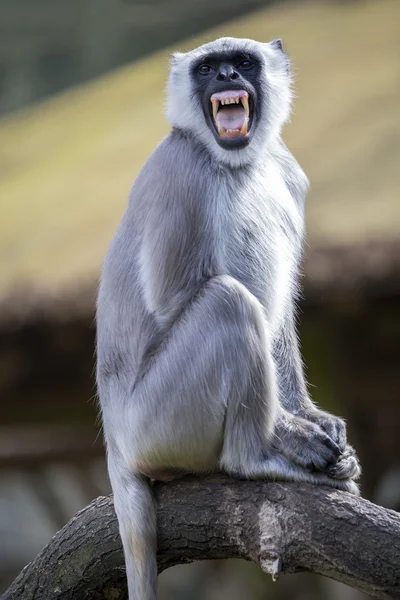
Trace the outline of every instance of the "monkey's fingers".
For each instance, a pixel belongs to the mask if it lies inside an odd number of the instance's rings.
[[[319,425],[293,415],[289,422],[286,422],[287,429],[278,431],[278,435],[281,442],[281,449],[288,458],[300,466],[311,472],[316,471],[328,472],[338,461],[342,453],[339,447],[331,438]]]
[[[307,418],[311,421],[318,424],[337,445],[343,453],[345,449],[346,445],[346,425],[344,420],[338,417],[332,415],[324,411],[316,410],[307,415]]]
[[[361,468],[356,454],[353,448],[348,444],[347,444],[344,451],[336,464],[329,468],[329,475],[337,479],[358,479],[361,474]]]

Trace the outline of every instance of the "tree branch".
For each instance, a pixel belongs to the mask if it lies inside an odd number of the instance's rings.
[[[400,599],[400,514],[377,506],[368,501],[331,489],[302,484],[254,482],[230,479],[220,476],[211,476],[205,479],[187,478],[166,484],[156,484],[155,491],[159,506],[158,516],[159,542],[158,564],[161,571],[176,564],[204,559],[243,558],[259,564],[268,573],[277,578],[279,571],[291,573],[303,570],[312,571],[346,583],[377,598]],[[122,552],[116,518],[111,497],[100,497],[79,513],[57,534],[48,545],[22,572],[4,595],[3,600],[119,600],[127,598]]]

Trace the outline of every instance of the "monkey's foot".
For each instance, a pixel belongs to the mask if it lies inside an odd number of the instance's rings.
[[[352,494],[356,496],[360,496],[360,489],[358,484],[354,481],[350,479],[333,479],[332,477],[328,477],[329,481],[328,485],[340,490],[345,491]],[[328,483],[324,481],[323,484],[325,485]]]

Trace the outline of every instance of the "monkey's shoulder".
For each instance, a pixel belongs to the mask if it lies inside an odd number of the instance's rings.
[[[142,170],[155,170],[161,174],[170,175],[172,170],[176,176],[189,167],[197,169],[205,163],[214,163],[210,159],[209,153],[202,143],[198,141],[196,137],[186,132],[173,128],[166,137],[164,137],[151,153]]]
[[[154,215],[153,211],[173,213],[182,208],[193,206],[192,197],[201,197],[207,194],[213,169],[212,163],[208,160],[203,148],[192,138],[182,132],[172,130],[158,145],[150,155],[138,175],[133,185],[129,200],[129,206],[137,215],[142,212],[150,219]]]
[[[305,199],[309,188],[309,181],[305,173],[296,159],[281,140],[276,146],[274,153],[275,160],[286,186],[297,205],[299,210],[303,211]]]

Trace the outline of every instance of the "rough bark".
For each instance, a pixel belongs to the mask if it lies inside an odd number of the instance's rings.
[[[155,491],[159,506],[159,549],[158,562],[160,571],[179,563],[205,559],[242,558],[255,562],[275,578],[280,572],[291,573],[303,570],[312,571],[346,583],[377,598],[400,598],[400,514],[342,492],[304,484],[252,482],[214,476],[203,479],[188,478],[166,484],[156,484]],[[21,573],[5,594],[2,600],[120,600],[127,598],[121,545],[111,497],[100,497],[79,513],[57,534],[43,551]]]

